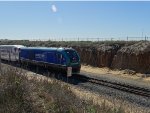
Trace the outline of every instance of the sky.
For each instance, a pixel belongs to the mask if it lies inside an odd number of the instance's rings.
[[[144,2],[140,1],[134,2],[136,1],[125,1],[127,2],[119,1],[97,1],[93,2],[93,1],[63,1],[33,1],[10,1],[4,2],[0,1],[0,39],[12,39],[20,40],[18,39],[34,40],[38,39],[43,40],[51,39],[52,40],[60,40],[58,39],[67,40],[73,40],[89,38],[114,38],[135,37],[139,37],[150,36],[150,1]]]

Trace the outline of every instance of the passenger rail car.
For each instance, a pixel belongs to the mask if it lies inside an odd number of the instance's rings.
[[[25,46],[19,45],[0,45],[0,56],[2,60],[13,61],[14,62],[15,61],[19,61],[19,56],[20,48]]]

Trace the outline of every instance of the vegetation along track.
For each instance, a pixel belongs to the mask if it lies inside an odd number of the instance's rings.
[[[106,80],[97,79],[88,77],[84,75],[78,74],[75,76],[74,75],[75,79],[85,82],[89,82],[91,83],[105,86],[119,90],[127,92],[138,95],[146,97],[150,97],[150,90],[145,88],[131,85],[127,84],[119,83]]]
[[[123,91],[137,95],[143,96],[144,97],[148,97],[149,99],[150,95],[150,89],[145,88],[143,87],[135,86],[123,83],[116,82],[105,80],[92,78],[85,75],[79,74],[77,74],[71,77],[69,77],[70,80],[67,82],[72,83],[72,80],[71,79],[73,79],[79,82],[79,81],[84,82],[91,82],[89,83],[100,85],[105,86],[116,89],[122,91]],[[37,73],[42,74],[42,70],[44,72],[47,70],[42,68],[42,69]],[[57,75],[55,72],[55,76],[57,79]],[[32,69],[29,71],[33,71],[33,69],[29,68]],[[67,78],[64,76],[63,76],[63,77]],[[5,64],[7,64],[6,62]],[[12,66],[14,66],[13,64]]]

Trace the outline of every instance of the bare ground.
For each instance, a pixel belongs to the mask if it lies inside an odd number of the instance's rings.
[[[108,76],[108,74],[110,78],[115,77],[122,79],[129,79],[135,81],[142,82],[148,84],[150,84],[150,75],[146,74],[148,75],[144,74],[138,73],[131,75],[133,74],[127,74],[123,71],[125,70],[111,70],[111,69],[106,67],[102,68],[95,67],[87,65],[82,65],[81,68],[81,72],[89,72],[95,74],[99,76],[104,76],[102,75]]]

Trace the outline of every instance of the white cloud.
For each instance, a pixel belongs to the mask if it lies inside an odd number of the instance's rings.
[[[54,11],[54,13],[57,12],[57,8],[56,5],[52,5],[51,8],[53,13]]]

